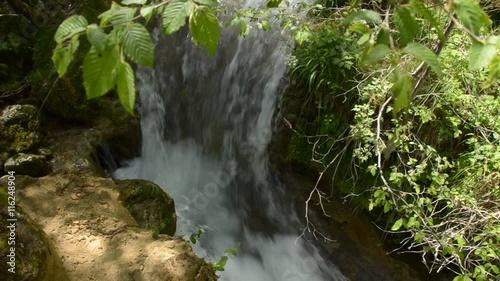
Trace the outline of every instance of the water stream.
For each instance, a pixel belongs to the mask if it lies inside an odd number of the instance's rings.
[[[286,68],[285,59],[288,47],[279,30],[264,32],[253,30],[247,38],[240,38],[235,30],[225,29],[222,35],[217,54],[210,59],[202,48],[194,46],[186,32],[167,37],[158,36],[154,69],[138,69],[137,74],[141,103],[143,147],[141,157],[133,160],[115,172],[115,178],[140,178],[153,181],[158,184],[175,199],[178,218],[177,234],[189,236],[200,228],[205,232],[193,248],[199,256],[216,261],[228,249],[241,242],[238,257],[230,257],[220,280],[243,281],[305,280],[346,280],[334,265],[323,259],[318,250],[309,243],[297,239],[301,225],[294,211],[293,200],[287,197],[286,189],[269,163],[267,150],[272,135],[276,104],[279,100]]]

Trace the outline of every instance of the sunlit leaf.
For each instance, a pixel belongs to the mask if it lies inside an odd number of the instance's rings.
[[[403,52],[407,53],[424,62],[440,77],[442,76],[442,73],[438,58],[436,54],[423,45],[418,43],[409,43],[404,49],[403,47]]]
[[[119,51],[117,46],[109,46],[102,52],[98,52],[96,48],[92,46],[84,59],[83,68],[83,81],[87,96],[89,99],[101,96],[105,94],[115,86],[115,71],[120,59]]]
[[[220,29],[219,24],[216,17],[211,9],[205,6],[199,6],[191,15],[189,21],[189,26],[192,37],[195,44],[201,44],[206,50],[210,55],[214,55],[217,48],[220,35]]]
[[[75,38],[68,43],[61,43],[57,45],[53,55],[52,60],[58,73],[60,77],[64,76],[67,71],[67,69],[73,59],[75,53],[78,48],[79,44],[78,38]]]
[[[85,17],[78,15],[73,15],[68,18],[61,23],[58,28],[55,34],[54,38],[57,43],[60,43],[65,40],[73,36],[78,33],[85,32],[88,24],[88,22]]]
[[[186,24],[186,18],[192,14],[194,6],[191,1],[179,0],[175,0],[168,4],[163,13],[163,27],[164,33],[168,35],[173,33],[177,31]]]
[[[95,24],[93,24],[88,26],[87,31],[87,38],[90,43],[97,49],[97,51],[101,52],[105,49],[107,38],[107,34],[100,28]]]
[[[134,115],[134,108],[136,95],[135,90],[135,81],[134,72],[131,66],[122,58],[118,64],[116,72],[116,86],[118,95],[121,103],[128,112],[132,115]]]
[[[400,229],[403,224],[403,219],[401,218],[402,219],[398,219],[391,228],[392,231],[396,231]]]
[[[489,44],[483,44],[476,41],[472,46],[470,50],[470,62],[469,66],[471,70],[478,70],[482,68],[487,67],[493,59],[497,54],[497,50],[495,45]]]
[[[154,46],[151,40],[149,32],[147,31],[145,27],[138,23],[134,23],[126,28],[123,35],[124,36],[123,43],[123,50],[127,56],[133,61],[139,64],[146,66],[153,66],[153,58]]]

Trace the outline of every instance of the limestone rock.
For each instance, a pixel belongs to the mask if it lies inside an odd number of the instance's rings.
[[[42,155],[28,154],[20,153],[6,160],[4,164],[4,170],[6,173],[10,171],[14,171],[15,173],[19,175],[40,176],[44,174],[46,166],[46,157]]]
[[[20,206],[16,206],[15,216],[17,220],[15,223],[15,240],[7,240],[11,233],[7,219],[12,218],[8,212],[6,207],[0,209],[0,280],[7,281],[28,281],[59,280],[63,281],[68,280],[63,269],[62,269],[56,252],[51,245],[44,232],[40,230],[24,212]],[[10,247],[15,248],[15,273],[8,272],[10,267],[9,263],[11,258],[7,255],[13,255]],[[0,189],[0,198],[2,202],[7,202],[7,191],[4,185]],[[8,245],[9,241],[14,241],[16,245]]]
[[[151,231],[138,226],[131,214],[119,201],[120,195],[113,179],[80,175],[59,174],[36,178],[16,175],[16,186],[23,186],[17,190],[18,204],[40,227],[57,250],[52,252],[58,254],[62,265],[67,275],[67,279],[55,277],[43,281],[118,280],[137,280],[158,281],[162,280],[183,281],[213,281],[218,280],[211,265],[195,255],[189,243],[180,239],[161,234],[154,240]],[[6,187],[8,180],[4,176],[0,181],[0,186]],[[0,273],[0,280],[4,280],[1,275],[4,271]]]
[[[40,123],[39,114],[37,108],[31,105],[13,105],[5,108],[0,115],[0,149],[3,149],[8,152],[27,152],[39,144],[41,140]]]
[[[162,234],[173,236],[176,230],[176,218],[174,200],[157,185],[149,181],[137,180],[114,180],[120,194],[119,199],[130,212],[138,224],[142,227],[148,229],[153,229]]]

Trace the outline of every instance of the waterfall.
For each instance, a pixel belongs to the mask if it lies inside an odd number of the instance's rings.
[[[284,198],[285,188],[269,164],[267,148],[272,135],[274,111],[283,85],[282,80],[286,70],[285,58],[288,48],[278,29],[265,32],[254,29],[247,38],[241,38],[234,29],[225,29],[222,33],[217,52],[214,57],[208,57],[203,49],[194,45],[185,30],[167,37],[157,34],[154,69],[139,68],[137,72],[137,85],[140,96],[143,144],[141,157],[133,160],[115,172],[115,178],[140,178],[150,180],[158,184],[175,199],[178,218],[177,234],[189,236],[200,228],[205,232],[193,248],[199,256],[216,261],[228,249],[241,242],[237,257],[230,256],[220,280],[243,281],[305,280],[346,280],[334,265],[323,259],[317,249],[297,238],[300,224],[291,202]]]

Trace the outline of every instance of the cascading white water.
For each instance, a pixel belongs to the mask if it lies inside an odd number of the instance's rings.
[[[212,58],[207,57],[204,50],[194,46],[187,34],[182,32],[173,36],[158,38],[154,69],[141,68],[137,71],[138,87],[141,99],[142,129],[143,144],[141,157],[131,161],[124,167],[115,172],[115,178],[143,178],[157,183],[175,199],[178,218],[177,234],[188,235],[202,228],[204,233],[194,248],[198,255],[215,261],[228,249],[241,242],[238,257],[231,257],[221,275],[221,280],[242,281],[308,280],[346,280],[334,265],[324,260],[315,248],[297,239],[300,225],[289,200],[282,198],[284,188],[269,166],[267,148],[271,138],[275,104],[280,92],[281,80],[286,70],[284,54],[287,50],[278,30],[263,32],[254,29],[247,38],[241,38],[232,30],[225,30],[222,35],[217,54]]]

